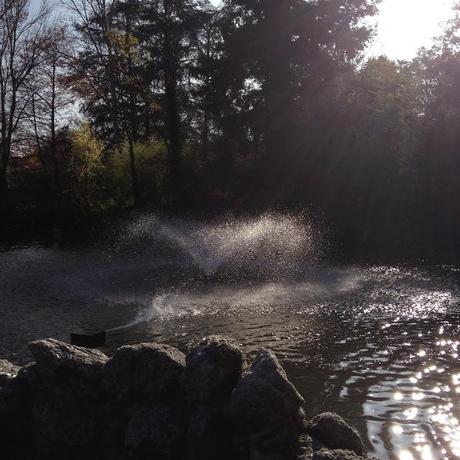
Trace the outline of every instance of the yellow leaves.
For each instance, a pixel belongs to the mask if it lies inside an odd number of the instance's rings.
[[[113,47],[118,55],[124,58],[128,58],[135,59],[139,55],[138,51],[139,39],[133,35],[120,32],[121,31],[112,30],[108,32],[108,39],[110,43]]]
[[[70,134],[70,138],[72,146],[72,161],[74,172],[78,178],[82,178],[91,174],[94,170],[99,168],[102,164],[103,145],[101,141],[96,138],[93,133],[89,123],[83,123],[78,128],[71,131]]]

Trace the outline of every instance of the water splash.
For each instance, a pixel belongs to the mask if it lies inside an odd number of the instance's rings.
[[[286,275],[304,268],[311,261],[317,258],[322,246],[320,235],[304,214],[292,215],[268,213],[254,218],[226,218],[206,223],[194,220],[169,219],[147,214],[138,217],[128,224],[118,235],[116,247],[117,251],[135,244],[137,252],[144,252],[160,246],[164,249],[165,241],[179,249],[185,255],[206,275],[214,275],[218,273],[249,275]]]

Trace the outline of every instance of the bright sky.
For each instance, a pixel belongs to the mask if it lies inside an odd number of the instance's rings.
[[[433,37],[438,36],[443,29],[442,25],[453,15],[452,8],[455,0],[383,0],[380,9],[377,26],[377,37],[369,52],[373,55],[385,54],[392,58],[399,59],[410,59],[414,57],[418,49],[423,46],[429,46]]]
[[[380,13],[377,19],[377,36],[369,51],[369,56],[385,54],[392,59],[410,59],[414,57],[418,49],[423,46],[429,46],[433,37],[438,36],[442,29],[442,25],[452,16],[452,7],[456,0],[382,0],[380,7]],[[215,5],[219,4],[221,0],[209,0]],[[41,0],[31,0],[33,5]]]
[[[383,0],[380,6],[380,13],[377,20],[378,33],[375,41],[370,50],[370,55],[378,55],[385,54],[392,59],[412,59],[420,47],[430,45],[432,38],[438,35],[442,29],[441,24],[447,20],[452,14],[452,7],[455,0]],[[214,4],[219,4],[221,0],[210,0]]]

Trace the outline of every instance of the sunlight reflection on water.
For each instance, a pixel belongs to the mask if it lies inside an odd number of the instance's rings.
[[[366,401],[363,405],[363,411],[367,421],[369,437],[379,458],[387,458],[388,451],[396,453],[400,459],[451,459],[460,457],[460,437],[458,395],[460,391],[460,373],[453,373],[454,369],[458,369],[457,354],[459,342],[446,334],[444,324],[430,334],[415,333],[413,338],[415,347],[427,347],[414,353],[399,355],[400,349],[392,350],[395,357],[388,369],[388,376],[367,389]],[[406,368],[392,376],[391,369]],[[446,329],[458,330],[458,326],[453,328],[449,325]]]

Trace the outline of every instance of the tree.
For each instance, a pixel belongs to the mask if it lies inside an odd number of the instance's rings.
[[[142,45],[147,51],[146,55],[150,56],[147,65],[148,72],[150,76],[154,97],[160,108],[159,133],[167,145],[170,171],[170,193],[174,201],[180,202],[183,178],[182,161],[184,143],[187,139],[187,131],[189,127],[184,124],[184,114],[188,105],[188,98],[190,86],[191,69],[196,58],[196,45],[204,17],[201,13],[200,3],[190,0],[154,0],[144,4],[139,31],[139,35]]]
[[[189,91],[192,98],[192,104],[189,104],[190,109],[187,114],[188,118],[194,122],[196,133],[195,141],[200,145],[202,163],[207,163],[209,152],[209,146],[213,122],[219,115],[220,99],[218,82],[221,71],[220,61],[222,56],[223,46],[223,38],[222,29],[225,18],[223,11],[207,3],[202,6],[200,25],[196,38],[193,63],[190,69],[190,75],[194,82]]]
[[[30,13],[28,0],[2,0],[0,5],[0,65],[0,196],[3,205],[7,205],[8,193],[7,171],[13,147],[17,139],[18,130],[26,114],[27,109],[30,103],[31,93],[26,88],[34,69],[40,64],[43,57],[43,47],[46,36],[46,10],[43,6],[35,16]]]
[[[460,172],[460,68],[460,2],[455,7],[456,14],[444,32],[430,49],[422,49],[414,61],[423,83],[423,97],[424,103],[423,120],[423,133],[420,154],[421,159],[420,172],[423,184],[424,212],[425,221],[437,223],[431,227],[431,241],[438,241],[441,231],[443,244],[448,245],[447,250],[455,251],[457,234],[460,230],[460,210],[457,205],[457,201],[451,198],[460,194],[460,187],[458,179]]]
[[[77,19],[75,25],[79,45],[75,56],[70,56],[68,61],[71,72],[72,86],[83,102],[83,111],[93,119],[96,129],[112,146],[127,141],[129,146],[130,168],[133,200],[136,205],[139,201],[140,195],[134,148],[134,144],[140,136],[141,127],[137,121],[150,118],[150,109],[143,99],[144,75],[139,68],[138,40],[131,32],[133,25],[132,8],[124,7],[117,2],[105,2],[105,0],[69,0],[68,6]],[[149,115],[142,118],[143,111]]]
[[[32,71],[30,81],[27,85],[27,91],[31,93],[30,104],[26,113],[37,151],[44,167],[53,180],[52,205],[55,215],[59,214],[62,193],[61,186],[61,166],[58,151],[58,132],[64,122],[68,121],[68,115],[66,111],[72,103],[72,97],[66,82],[65,59],[68,48],[66,26],[54,26],[47,30],[48,40],[42,51],[43,54],[41,64]]]
[[[316,2],[301,0],[228,0],[224,3],[228,19],[225,34],[225,59],[228,63],[225,69],[235,69],[232,83],[233,87],[228,104],[236,107],[232,114],[249,121],[245,136],[252,146],[262,146],[262,152],[259,173],[265,183],[261,194],[273,193],[273,184],[282,195],[287,192],[292,181],[292,173],[304,168],[310,143],[306,136],[309,121],[315,119],[316,101],[338,76],[355,64],[372,32],[363,24],[362,19],[375,13],[377,0],[363,0],[351,2],[345,0],[320,0]]]

